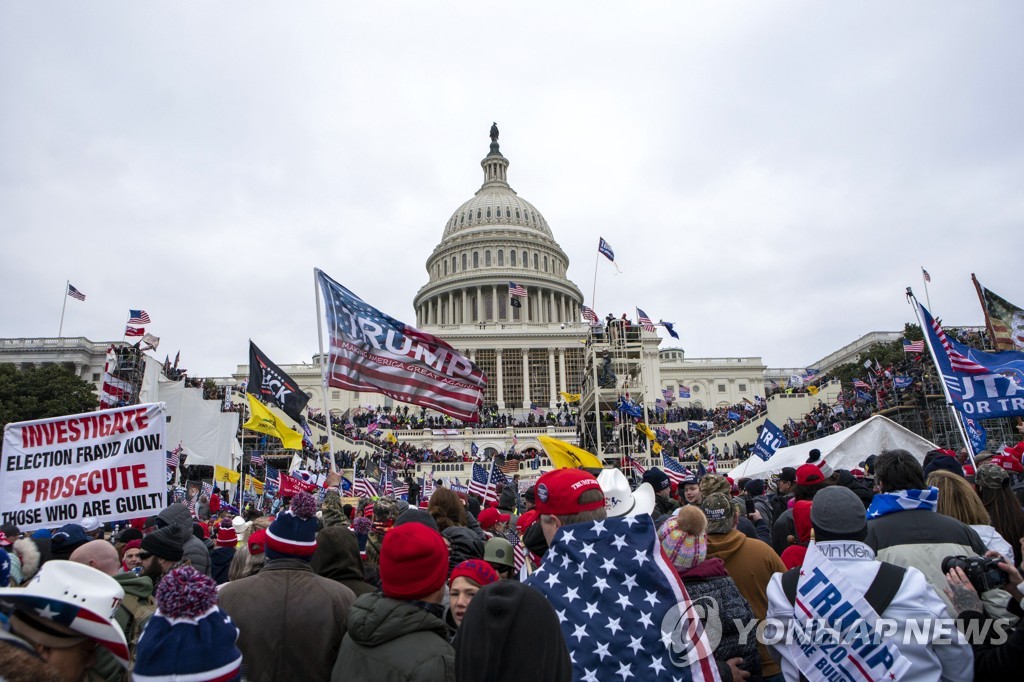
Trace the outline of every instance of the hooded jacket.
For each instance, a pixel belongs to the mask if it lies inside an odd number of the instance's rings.
[[[502,580],[482,588],[477,592],[465,614],[460,631],[455,641],[457,676],[459,680],[487,680],[491,682],[521,682],[524,678],[523,653],[528,652],[530,667],[529,679],[536,682],[571,682],[573,672],[567,646],[555,611],[542,593],[518,581]]]
[[[787,569],[802,566],[810,539],[812,528],[810,517],[812,501],[802,500],[795,503],[792,512],[796,535],[793,542],[781,553],[781,558]]]
[[[470,529],[462,526],[454,526],[445,529],[442,534],[450,542],[449,553],[449,572],[461,562],[471,559],[483,559],[484,545],[483,540]]]
[[[211,575],[218,585],[223,584],[229,581],[229,569],[236,552],[236,547],[217,547],[210,553],[211,563]]]
[[[357,538],[347,525],[332,525],[321,531],[317,536],[317,546],[311,561],[311,567],[313,572],[325,578],[339,582],[353,591],[357,597],[375,590],[373,586],[366,582],[363,563],[359,551],[359,544]]]
[[[707,631],[709,619],[717,617],[721,640],[715,650],[715,659],[721,664],[735,657],[743,657],[741,668],[751,673],[751,679],[756,680],[761,678],[761,663],[756,640],[748,636],[741,646],[738,624],[745,625],[754,621],[754,614],[726,570],[724,562],[719,557],[711,557],[691,569],[678,572],[692,601],[704,615],[702,621]],[[712,622],[710,632],[716,624]]]
[[[360,596],[352,606],[348,616],[348,631],[344,637],[331,676],[332,682],[348,682],[352,680],[374,680],[382,682],[422,681],[427,682],[455,682],[454,648],[447,641],[447,628],[441,619],[409,602],[391,599],[377,592]]]
[[[769,581],[774,573],[786,571],[785,567],[780,558],[770,546],[762,541],[750,538],[734,529],[727,534],[707,534],[708,543],[707,556],[722,558],[728,573],[734,581],[740,593],[749,604],[755,616],[761,621],[766,617],[768,602],[766,590]],[[765,646],[759,644],[759,649],[763,675],[768,678],[782,671]]]
[[[187,539],[184,544],[184,558],[188,559],[193,567],[207,575],[211,575],[211,563],[209,551],[204,543],[193,535],[193,524],[191,515],[187,507],[180,503],[173,503],[158,514],[157,518],[168,525],[179,528]]]

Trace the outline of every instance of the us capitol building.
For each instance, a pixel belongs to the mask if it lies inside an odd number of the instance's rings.
[[[592,328],[581,317],[582,292],[566,275],[569,261],[543,214],[513,189],[507,176],[510,163],[499,148],[497,128],[493,126],[489,151],[480,163],[484,182],[472,197],[460,204],[444,224],[440,241],[426,260],[427,281],[413,298],[417,328],[439,336],[470,357],[489,376],[484,406],[525,417],[532,406],[556,410],[562,401],[559,392],[580,393],[586,366],[586,343]],[[632,392],[636,398],[642,384],[645,404],[652,407],[662,396],[662,389],[689,386],[691,398],[678,399],[675,404],[711,407],[734,404],[764,394],[768,378],[804,372],[800,369],[769,370],[759,357],[687,358],[681,348],[661,348],[658,334],[642,332],[643,379]],[[108,342],[94,342],[84,338],[0,339],[0,362],[33,365],[63,363],[82,378],[100,385]],[[351,408],[392,405],[383,395],[330,389],[327,402],[332,412],[339,413]],[[322,389],[315,355],[312,363],[280,364],[311,396],[310,407],[320,406]],[[247,377],[248,367],[240,364],[230,376],[215,378],[219,385],[236,385]],[[528,290],[515,307],[509,294],[510,281]],[[488,428],[465,434],[484,448]],[[493,447],[500,449],[512,433],[494,434]],[[574,432],[559,430],[558,437],[574,437]],[[409,319],[399,311],[385,311],[400,319]]]

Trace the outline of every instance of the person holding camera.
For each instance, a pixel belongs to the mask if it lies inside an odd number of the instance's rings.
[[[984,641],[973,642],[974,656],[974,679],[980,680],[1010,678],[1019,674],[1024,661],[1024,594],[1020,588],[1024,579],[1011,562],[992,551],[984,560],[976,557],[971,560],[960,557],[949,557],[942,563],[948,585],[944,590],[959,618],[961,631],[990,634]],[[1010,594],[1009,613],[1020,618],[1009,632],[1005,621],[990,621],[985,614],[980,593],[991,587],[999,587]],[[996,628],[987,627],[990,622],[995,622]],[[1024,551],[1024,539],[1019,543]],[[1003,575],[994,575],[994,571]]]

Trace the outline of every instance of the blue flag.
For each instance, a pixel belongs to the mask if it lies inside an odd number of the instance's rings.
[[[572,524],[558,529],[540,567],[524,583],[543,593],[556,612],[573,662],[573,680],[605,679],[640,680],[719,680],[716,663],[700,620],[693,615],[694,604],[662,551],[653,520],[648,514]]]
[[[734,421],[739,421],[741,418],[740,414],[734,411],[730,410],[727,413],[727,418]]]
[[[699,422],[690,421],[687,425],[687,430],[690,431],[704,432],[706,429],[705,425]]]
[[[857,389],[856,393],[858,401],[863,402],[875,402],[875,398],[869,393],[859,389]]]
[[[754,445],[753,453],[766,462],[780,447],[784,447],[789,444],[781,429],[775,425],[770,420],[766,420],[760,433]]]
[[[905,376],[895,376],[893,380],[894,385],[896,389],[903,390],[912,385],[914,380],[913,377]]]
[[[623,397],[618,398],[618,403],[617,410],[635,418],[642,417],[643,411],[641,407],[631,401],[629,401]]]
[[[978,420],[966,416],[963,421],[972,449],[975,454],[985,449],[987,444],[987,432]]]
[[[341,476],[341,485],[342,491],[346,493],[350,497],[353,486],[353,482],[344,476]]]
[[[1011,351],[988,353],[971,348],[949,338],[923,305],[918,303],[924,324],[924,330],[955,408],[965,416],[988,419],[1024,415],[1024,353]]]
[[[599,238],[599,252],[611,261],[615,262],[614,261],[614,252],[607,241],[606,242],[603,238]]]
[[[662,321],[660,323],[673,338],[678,339],[680,338],[678,334],[674,329],[674,323]]]

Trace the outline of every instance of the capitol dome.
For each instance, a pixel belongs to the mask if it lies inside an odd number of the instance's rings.
[[[456,209],[445,226],[441,241],[427,260],[428,282],[418,293],[414,301],[419,327],[488,323],[561,324],[578,322],[582,296],[580,290],[566,278],[568,258],[556,241],[546,220],[537,208],[516,193],[507,181],[508,159],[501,154],[496,126],[492,128],[489,153],[481,162],[485,180],[475,195]],[[521,305],[515,306],[509,294],[510,281],[525,288],[528,294],[515,300]]]

